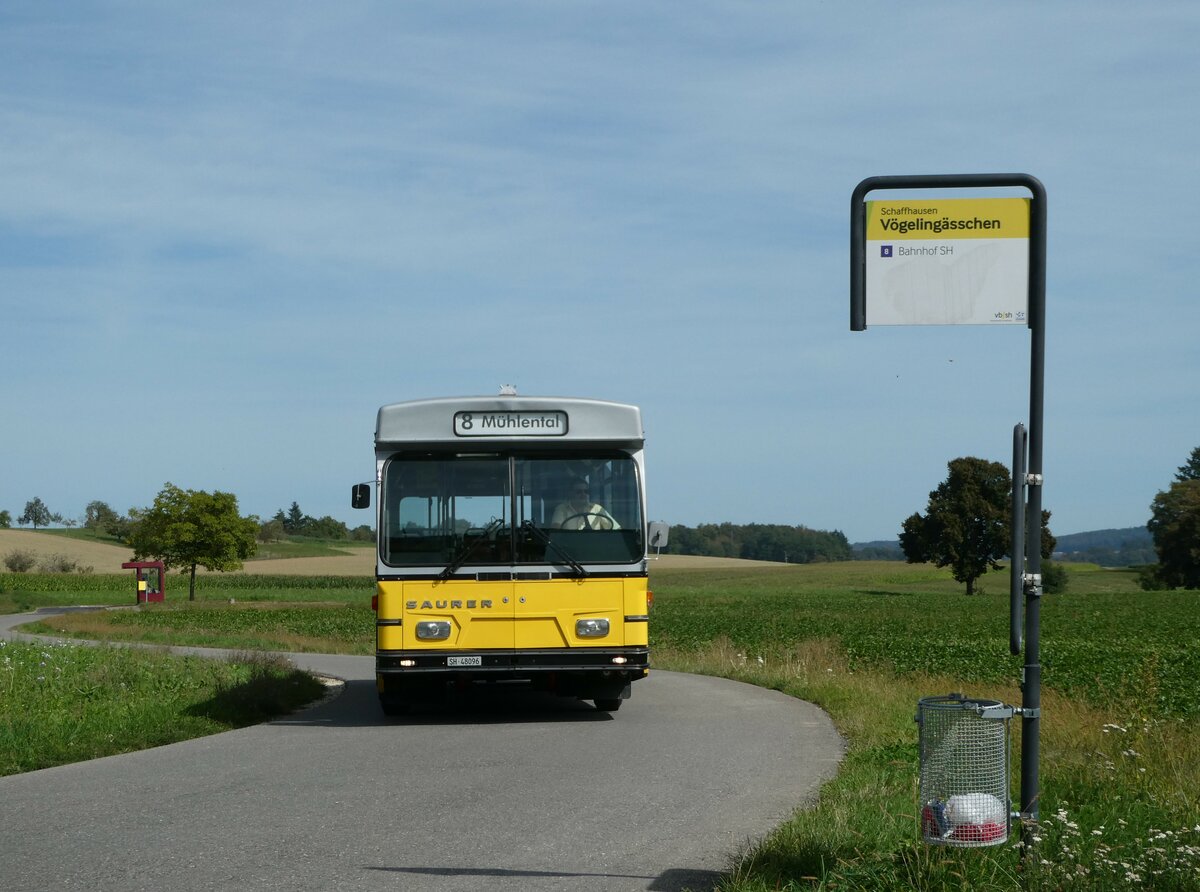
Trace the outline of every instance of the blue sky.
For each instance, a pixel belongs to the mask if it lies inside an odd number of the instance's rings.
[[[853,542],[893,537],[962,454],[1009,462],[1013,424],[1028,421],[1029,334],[1021,328],[849,328],[849,198],[857,182],[872,175],[1019,172],[1039,177],[1049,195],[1044,503],[1057,534],[1145,523],[1150,502],[1200,442],[1200,253],[1196,248],[1200,6],[1190,2],[927,3],[659,2],[7,3],[0,5],[0,507],[17,516],[31,497],[70,517],[98,498],[120,511],[150,504],[164,483],[235,492],[244,512],[268,516],[296,501],[309,514],[369,523],[348,506],[350,485],[372,475],[374,412],[384,402],[495,391],[511,382],[523,393],[590,396],[640,404],[647,429],[651,515],[674,523],[763,522],[842,530]]]

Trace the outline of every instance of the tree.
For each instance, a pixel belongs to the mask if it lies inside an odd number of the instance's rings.
[[[1154,540],[1155,549],[1159,558],[1158,579],[1168,587],[1200,588],[1200,478],[1177,477],[1176,481],[1165,491],[1157,494],[1151,506],[1152,517],[1147,526]],[[1197,458],[1197,452],[1193,452],[1193,459]]]
[[[311,520],[300,508],[297,502],[293,501],[284,521],[284,526],[288,533],[293,534],[302,534]]]
[[[236,496],[230,493],[183,490],[168,482],[157,496],[153,506],[139,513],[129,539],[137,560],[156,559],[163,561],[166,568],[188,569],[189,575],[189,600],[194,600],[196,570],[198,566],[217,571],[238,570],[256,551],[257,518],[239,516]]]
[[[303,535],[312,538],[330,540],[347,540],[350,532],[344,522],[337,520],[331,516],[327,515],[317,519],[308,516]]]
[[[1175,481],[1182,482],[1189,480],[1200,480],[1200,447],[1196,447],[1192,452],[1187,462],[1177,470]]]
[[[902,525],[900,545],[909,563],[933,563],[939,567],[951,567],[954,580],[965,583],[967,595],[975,594],[975,582],[989,570],[1000,567],[999,559],[1009,554],[1011,547],[1011,477],[1005,465],[971,457],[953,459],[948,465],[948,477],[930,495],[925,516],[915,512]],[[1047,558],[1053,551],[1055,540],[1048,528],[1050,512],[1042,511],[1040,548],[1042,556]]]
[[[11,528],[11,513],[7,510],[0,510],[0,529],[7,529]]]
[[[260,525],[257,537],[259,542],[264,543],[279,541],[283,540],[285,533],[283,522],[277,517],[269,521]]]
[[[108,504],[102,501],[92,501],[86,505],[83,526],[87,529],[98,532],[107,531],[119,521],[119,516]]]
[[[17,519],[20,525],[32,524],[35,531],[39,526],[46,527],[53,521],[54,516],[40,498],[36,497],[25,504],[24,513]]]

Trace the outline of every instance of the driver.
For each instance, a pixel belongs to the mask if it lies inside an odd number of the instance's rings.
[[[558,529],[583,530],[609,530],[620,529],[619,524],[602,506],[591,501],[589,487],[586,482],[580,480],[572,483],[567,500],[558,505],[553,512],[550,527]]]

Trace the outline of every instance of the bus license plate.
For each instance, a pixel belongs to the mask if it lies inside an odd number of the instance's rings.
[[[482,662],[481,656],[449,656],[447,659],[447,667],[458,667],[481,666]]]

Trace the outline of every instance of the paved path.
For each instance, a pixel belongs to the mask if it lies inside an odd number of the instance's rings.
[[[821,782],[835,774],[844,747],[827,716],[811,704],[734,681],[659,671],[634,685],[632,698],[612,717],[577,701],[526,694],[433,710],[400,720],[384,719],[375,701],[372,658],[289,654],[299,667],[346,680],[342,694],[321,705],[270,723],[136,753],[0,778],[0,890],[363,890],[644,890],[707,889],[749,841],[760,838],[813,796]],[[0,634],[33,618],[0,616]]]

